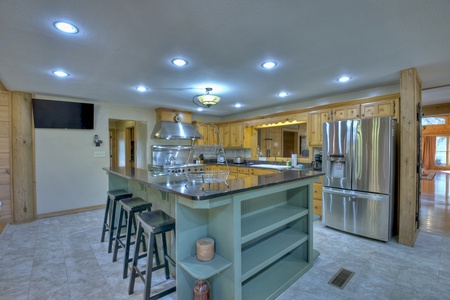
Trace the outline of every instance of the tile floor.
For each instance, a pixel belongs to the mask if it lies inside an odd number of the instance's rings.
[[[122,299],[142,299],[142,284],[137,284],[135,294],[127,296],[128,281],[121,278],[122,265],[120,260],[115,263],[111,262],[111,254],[107,254],[107,243],[99,243],[103,210],[87,212],[39,220],[31,223],[16,225],[9,225],[0,236],[0,299]],[[414,248],[403,246],[393,241],[386,243],[365,239],[323,227],[317,220],[314,224],[314,248],[321,252],[312,269],[280,296],[278,300],[306,299],[450,299],[450,237],[421,232]],[[327,283],[337,271],[343,267],[356,273],[343,290],[331,286]],[[175,295],[169,295],[162,299],[176,299]]]

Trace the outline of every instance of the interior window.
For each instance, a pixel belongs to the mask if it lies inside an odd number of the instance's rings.
[[[422,118],[422,126],[435,125],[442,125],[446,124],[446,118],[438,117],[424,117],[426,118]]]
[[[448,159],[449,155],[449,147],[448,143],[450,139],[449,138],[448,136],[437,136],[436,139],[436,144],[435,165],[438,166],[447,166]]]

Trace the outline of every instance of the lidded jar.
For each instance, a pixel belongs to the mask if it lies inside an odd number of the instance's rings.
[[[210,286],[208,281],[206,280],[199,280],[195,283],[193,292],[194,298],[194,300],[210,300]]]

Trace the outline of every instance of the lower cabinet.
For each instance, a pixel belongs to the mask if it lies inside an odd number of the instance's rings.
[[[183,299],[192,299],[192,290],[197,279],[206,279],[210,282],[212,299],[275,299],[312,267],[313,260],[312,211],[312,192],[314,179],[307,179],[300,181],[287,183],[209,200],[195,201],[177,196],[176,207],[176,228],[177,232],[176,247],[178,265],[177,270],[177,295],[183,295]],[[216,258],[208,262],[200,262],[195,258],[196,240],[205,237],[214,238]]]
[[[318,217],[322,218],[322,177],[320,177],[320,181],[316,183],[313,184],[313,210],[314,214],[320,216]]]

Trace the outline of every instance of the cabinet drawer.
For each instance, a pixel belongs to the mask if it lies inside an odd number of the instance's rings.
[[[249,168],[241,167],[239,167],[237,172],[240,174],[247,174],[248,176],[249,172]]]
[[[316,199],[321,200],[322,198],[322,184],[320,183],[313,183],[313,199]]]
[[[322,216],[322,202],[323,201],[319,200],[314,199],[313,202],[313,213],[318,215],[321,216]]]
[[[230,173],[237,173],[237,169],[239,168],[235,167],[231,167],[230,165],[229,169]]]

